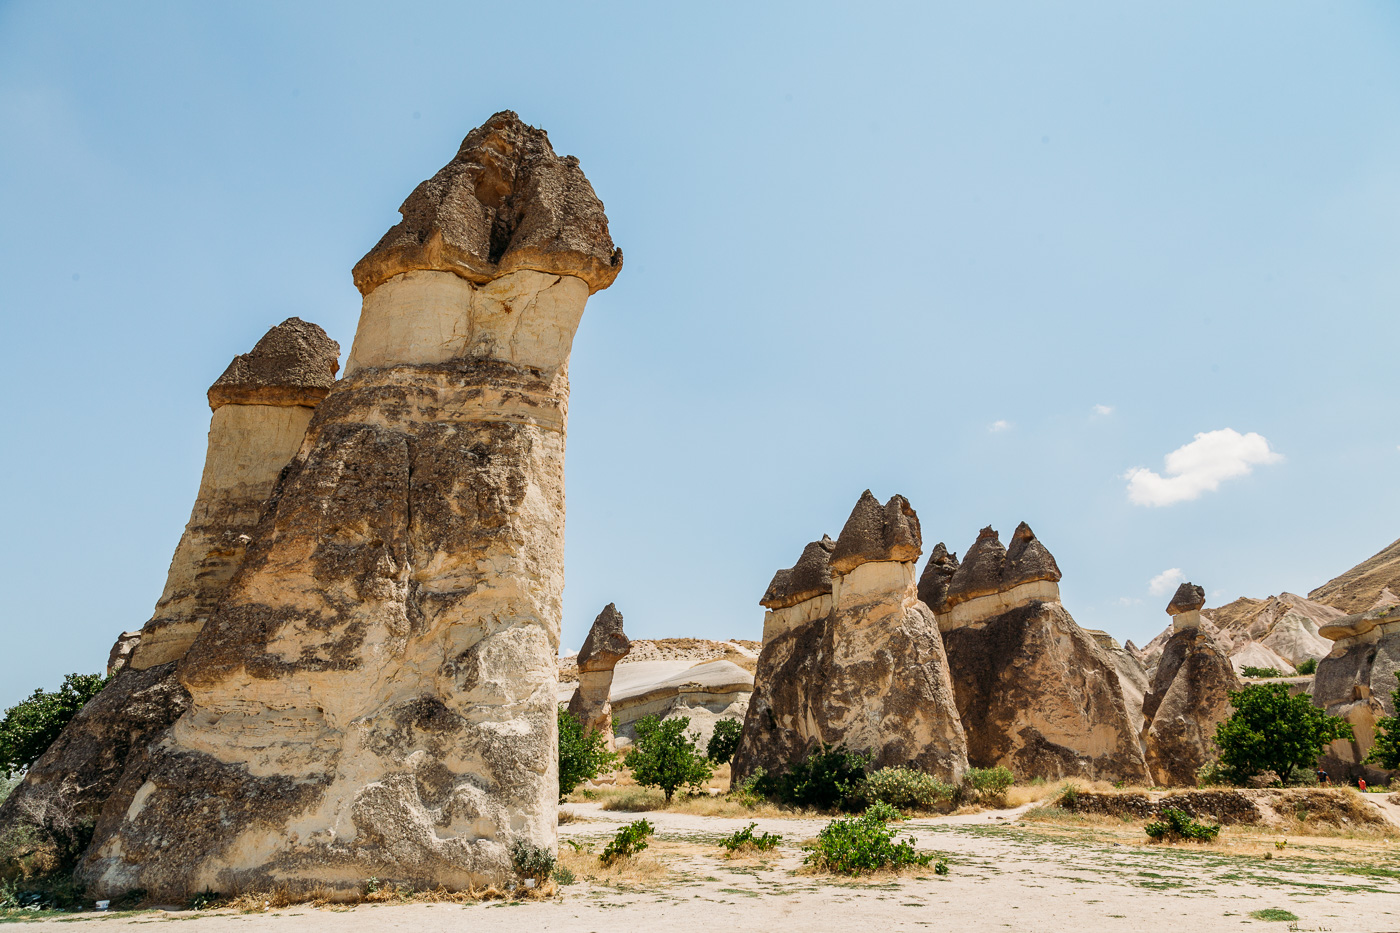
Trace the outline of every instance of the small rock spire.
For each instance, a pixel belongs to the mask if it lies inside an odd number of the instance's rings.
[[[834,573],[847,574],[863,563],[874,561],[916,561],[921,553],[922,542],[918,517],[906,498],[896,493],[883,507],[867,488],[861,496],[837,539],[831,559],[831,568]]]

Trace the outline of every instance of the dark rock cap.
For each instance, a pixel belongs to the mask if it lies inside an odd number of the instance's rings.
[[[545,131],[528,126],[512,111],[501,111],[467,135],[453,160],[414,190],[399,209],[403,218],[353,268],[355,286],[365,295],[395,275],[416,270],[449,271],[478,284],[521,269],[583,278],[592,293],[612,285],[622,265],[622,252],[613,246],[603,206],[573,156],[557,157]]]
[[[948,552],[944,542],[939,542],[934,548],[918,583],[918,598],[936,612],[946,611],[946,598],[951,580],[959,565],[956,554]]]
[[[971,599],[996,593],[1001,590],[1001,580],[1007,553],[995,530],[988,526],[982,529],[977,539],[968,551],[950,581],[945,602],[948,609]]]
[[[1189,582],[1180,584],[1166,610],[1169,615],[1175,615],[1202,608],[1205,600],[1205,594],[1204,589]]]
[[[339,368],[339,345],[318,326],[292,316],[267,332],[249,353],[237,355],[208,391],[207,396],[211,409],[216,410],[224,404],[249,404],[315,407],[331,388]]]
[[[863,563],[874,561],[916,561],[921,553],[921,533],[917,515],[905,497],[895,494],[883,507],[868,488],[861,496],[838,537],[831,560],[831,571],[840,574],[848,573]]]
[[[1002,572],[1001,585],[1003,590],[1026,583],[1036,581],[1058,582],[1061,578],[1061,573],[1053,556],[1037,538],[1029,526],[1022,521],[1014,532]]]
[[[582,672],[589,671],[611,670],[621,658],[625,657],[630,651],[631,644],[623,629],[623,617],[613,603],[609,603],[596,618],[580,650],[577,660],[578,669]]]
[[[791,568],[777,571],[759,604],[770,609],[784,608],[832,592],[830,557],[836,544],[830,537],[824,535],[821,540],[809,543],[804,549],[797,563]]]

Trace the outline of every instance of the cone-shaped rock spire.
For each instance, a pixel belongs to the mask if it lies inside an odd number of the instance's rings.
[[[1037,538],[1027,523],[1021,522],[1014,532],[1002,572],[1001,587],[1007,589],[1025,583],[1039,581],[1060,582],[1061,573],[1053,556]]]
[[[330,390],[339,369],[339,345],[317,325],[292,317],[268,331],[249,353],[237,355],[206,393],[211,409],[216,410],[224,404],[292,405],[314,407]]]
[[[839,574],[848,573],[861,564],[872,561],[915,561],[921,553],[921,534],[917,516],[905,497],[895,494],[883,507],[868,488],[861,496],[838,537],[831,559],[831,570]]]
[[[832,587],[830,559],[836,543],[829,537],[824,535],[821,540],[809,543],[804,549],[797,563],[791,568],[777,571],[760,601],[761,606],[771,609],[786,608],[812,598],[831,593]]]
[[[615,603],[609,603],[595,619],[579,653],[577,661],[580,671],[611,670],[620,659],[630,653],[631,643],[624,631],[623,615],[616,609]]]
[[[923,602],[936,612],[944,612],[950,583],[959,566],[959,562],[955,553],[950,553],[943,542],[939,542],[934,548],[918,584],[918,596]]]
[[[977,539],[969,549],[950,580],[945,604],[950,608],[971,599],[996,593],[1001,590],[1001,579],[1007,553],[996,531],[988,525],[981,530]]]

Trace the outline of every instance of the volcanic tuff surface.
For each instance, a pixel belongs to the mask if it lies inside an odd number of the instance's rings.
[[[623,617],[613,603],[609,603],[596,618],[577,657],[577,665],[580,676],[579,687],[570,700],[568,710],[582,725],[586,734],[597,732],[603,734],[605,741],[610,749],[615,747],[610,699],[615,665],[630,652],[631,644],[623,629]]]
[[[921,545],[917,515],[901,495],[882,505],[866,490],[833,547],[817,541],[806,547],[799,565],[831,552],[832,592],[813,587],[808,599],[794,602],[783,595],[795,569],[778,572],[763,601],[769,608],[754,686],[732,772],[737,783],[760,767],[772,773],[782,772],[821,742],[873,753],[875,766],[909,766],[954,781],[966,770],[966,740],[956,714],[944,651],[933,614],[917,597],[914,567]]]
[[[1309,600],[1329,605],[1348,613],[1359,613],[1371,609],[1400,603],[1400,539],[1370,558],[1307,594]]]
[[[346,374],[318,407],[299,451],[280,479],[242,567],[178,669],[192,705],[105,808],[80,876],[99,897],[139,887],[164,900],[198,891],[280,887],[358,890],[368,876],[423,887],[501,884],[514,875],[508,847],[519,839],[553,850],[556,840],[556,662],[563,581],[564,465],[568,351],[587,296],[610,282],[620,261],[608,238],[603,209],[573,160],[555,157],[545,134],[502,112],[468,136],[453,163],[410,195],[399,223],[355,269],[365,302]]]

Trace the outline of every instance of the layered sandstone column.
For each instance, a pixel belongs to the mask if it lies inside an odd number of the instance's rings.
[[[299,449],[315,408],[335,383],[340,348],[319,326],[292,317],[267,332],[250,353],[238,355],[206,393],[212,413],[202,480],[191,516],[171,561],[165,588],[128,663],[134,670],[143,670],[181,658],[216,607],[235,571],[242,565],[248,543],[280,473]]]
[[[1213,739],[1217,726],[1232,714],[1228,693],[1243,687],[1229,659],[1200,624],[1205,595],[1203,588],[1188,582],[1180,585],[1166,610],[1173,620],[1173,634],[1165,646],[1143,704],[1144,726],[1141,734],[1145,757],[1155,783],[1166,786],[1195,786],[1199,769],[1219,755]]]
[[[573,157],[556,157],[545,134],[504,111],[467,136],[455,158],[405,200],[402,219],[354,269],[364,306],[345,376],[322,402],[228,593],[180,665],[193,704],[141,774],[123,782],[126,805],[106,807],[82,875],[93,891],[112,893],[139,887],[164,900],[209,887],[219,891],[278,886],[358,892],[365,878],[458,890],[513,878],[509,848],[517,840],[555,848],[557,787],[556,668],[563,582],[564,458],[570,344],[588,295],[611,284],[621,267],[601,205]]]
[[[623,617],[613,603],[609,603],[595,620],[578,655],[577,664],[580,674],[579,687],[570,701],[568,710],[583,726],[585,734],[601,733],[609,750],[616,750],[610,698],[615,665],[630,652],[631,644],[623,629]]]

